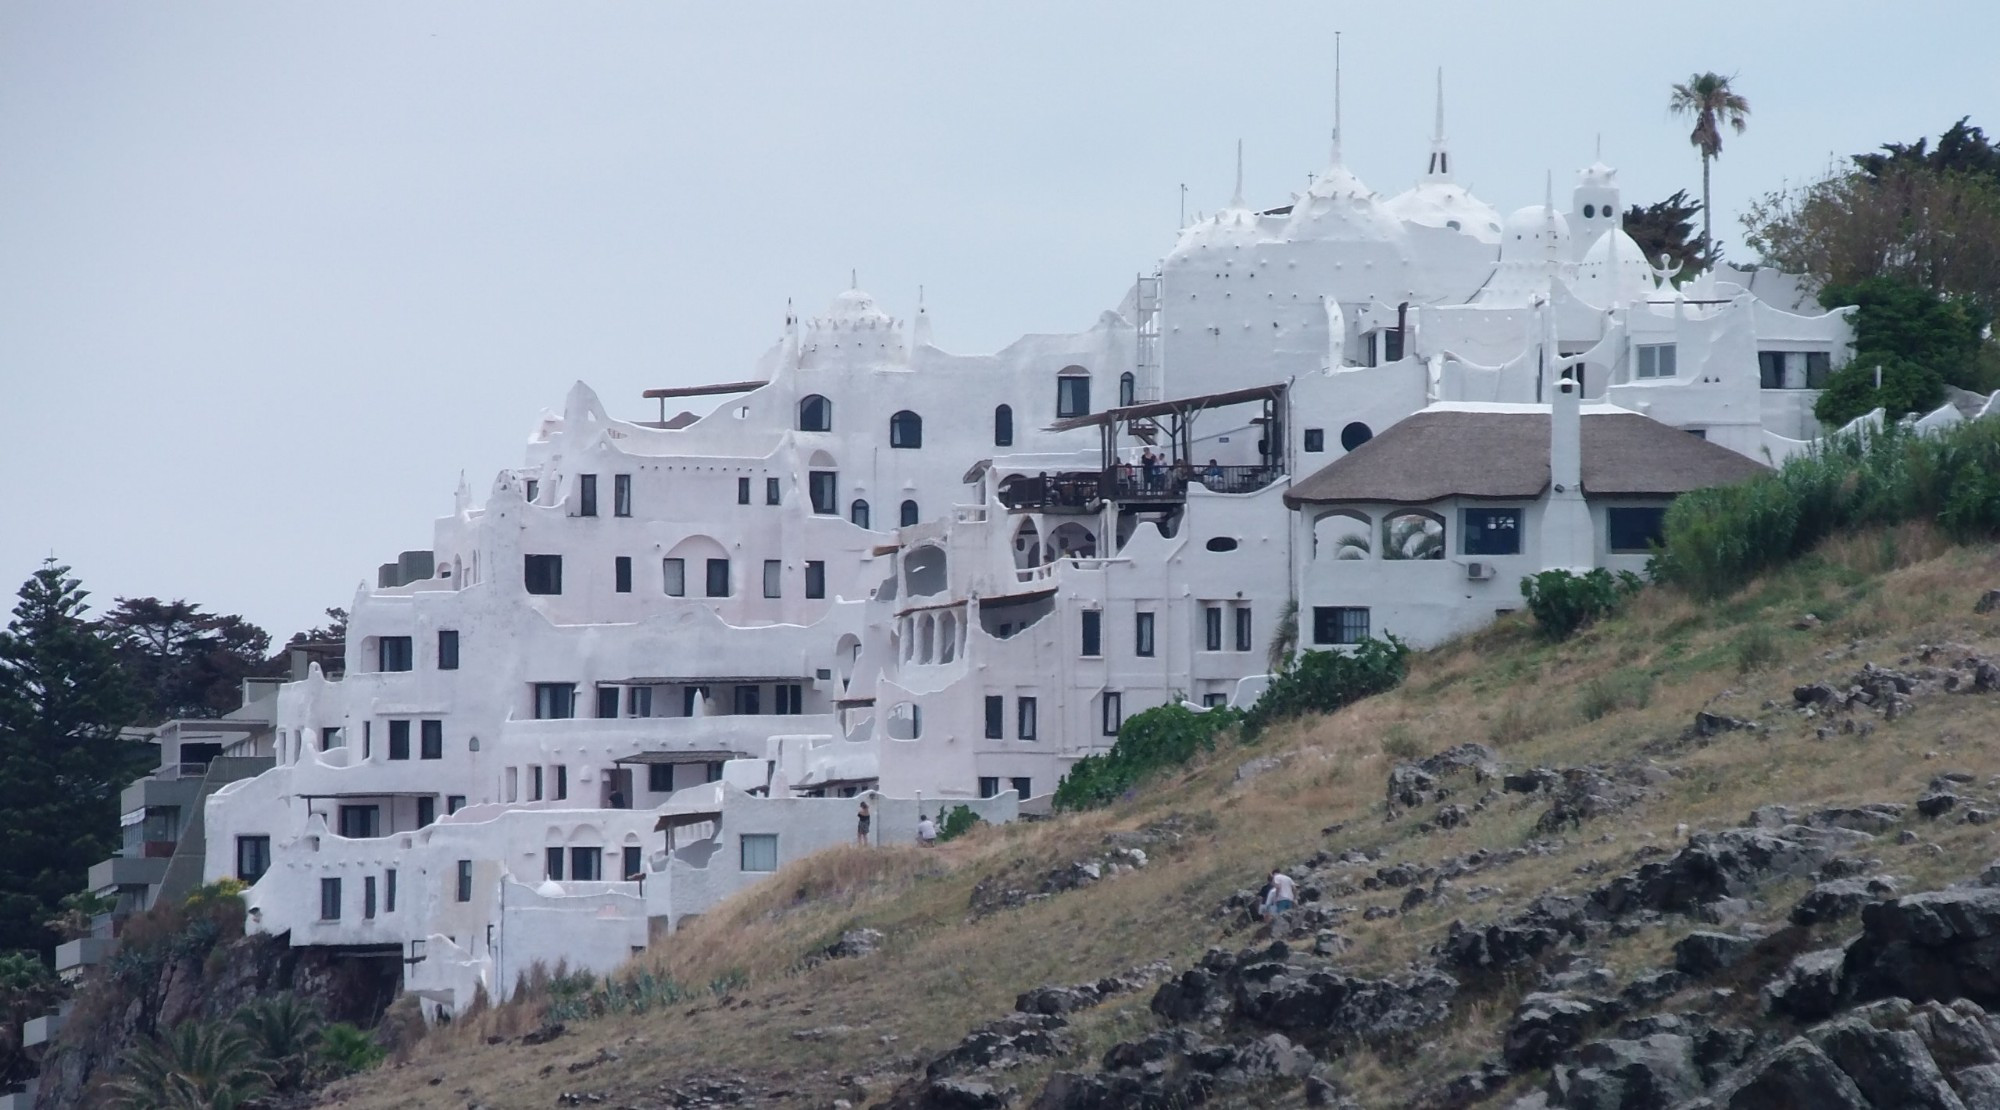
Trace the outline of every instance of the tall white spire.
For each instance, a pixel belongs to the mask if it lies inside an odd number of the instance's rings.
[[[1340,46],[1341,32],[1335,31],[1335,78],[1334,101],[1334,119],[1331,140],[1331,165],[1340,165],[1342,160],[1341,139],[1341,53]]]
[[[1436,99],[1434,129],[1431,144],[1431,152],[1426,178],[1433,181],[1447,181],[1451,179],[1450,163],[1444,127],[1444,93],[1442,67],[1438,67],[1436,79]]]
[[[1234,209],[1241,209],[1246,207],[1243,189],[1243,141],[1239,138],[1236,145],[1236,164],[1235,185],[1230,205]]]

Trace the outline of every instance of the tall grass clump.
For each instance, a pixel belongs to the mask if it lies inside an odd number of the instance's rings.
[[[2000,421],[1978,419],[1922,435],[1898,425],[1828,437],[1773,472],[1742,483],[1691,492],[1677,499],[1666,514],[1664,547],[1654,566],[1655,576],[1705,598],[1728,595],[1761,573],[1794,560],[1823,540],[1848,531],[1918,520],[1936,523],[1954,542],[1972,542],[2000,535]]]

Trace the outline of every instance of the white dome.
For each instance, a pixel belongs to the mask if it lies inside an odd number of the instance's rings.
[[[880,308],[872,296],[858,289],[849,289],[836,296],[826,312],[811,322],[813,327],[860,329],[872,327],[885,328],[892,326],[893,318]]]
[[[1616,169],[1598,161],[1578,172],[1577,186],[1585,188],[1617,188]]]
[[[1503,226],[1501,244],[1501,260],[1540,258],[1547,249],[1551,226],[1556,254],[1560,257],[1567,257],[1569,238],[1568,222],[1562,214],[1542,205],[1534,205],[1517,210],[1507,218]]]
[[[1652,272],[1638,244],[1621,228],[1615,227],[1601,234],[1586,252],[1578,267],[1577,292],[1586,300],[1601,307],[1647,300],[1654,288]]]
[[[1311,239],[1356,242],[1395,242],[1403,238],[1400,224],[1378,197],[1343,166],[1336,163],[1320,175],[1294,205],[1284,231],[1284,237],[1292,240]]]
[[[1265,238],[1261,219],[1257,213],[1245,208],[1228,208],[1183,229],[1171,254],[1179,256],[1205,249],[1222,249],[1253,244]]]
[[[1395,218],[1407,224],[1456,230],[1489,245],[1499,244],[1503,224],[1497,210],[1472,195],[1463,187],[1454,183],[1433,180],[1422,182],[1386,202],[1384,207]]]

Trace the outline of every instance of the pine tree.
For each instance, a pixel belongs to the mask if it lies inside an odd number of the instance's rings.
[[[115,851],[118,831],[118,799],[122,788],[147,767],[143,748],[120,738],[120,729],[133,721],[138,707],[109,642],[85,616],[87,592],[52,558],[21,587],[11,623],[0,635],[0,950],[31,949],[51,957],[57,938],[43,923],[60,910],[62,898],[85,885],[89,866]]]

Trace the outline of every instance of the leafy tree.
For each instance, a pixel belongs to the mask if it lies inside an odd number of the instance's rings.
[[[238,707],[243,678],[282,675],[282,660],[272,659],[270,635],[239,616],[212,614],[185,600],[164,601],[148,598],[121,598],[101,622],[145,705],[143,720],[150,724],[177,718],[217,717]]]
[[[24,1053],[23,1036],[25,1022],[51,1011],[67,991],[47,963],[30,952],[9,952],[0,955],[0,1088],[33,1074],[33,1066]]]
[[[1703,197],[1702,202],[1703,229],[1702,244],[1704,254],[1713,258],[1714,246],[1711,223],[1712,199],[1710,183],[1712,162],[1722,152],[1722,129],[1725,125],[1740,134],[1745,131],[1750,110],[1749,102],[1732,88],[1733,77],[1725,77],[1712,72],[1694,74],[1687,82],[1673,86],[1669,106],[1671,113],[1695,121],[1689,142],[1701,152]]]
[[[85,618],[87,592],[52,558],[22,586],[12,622],[0,636],[0,949],[32,949],[51,955],[57,938],[43,923],[59,911],[63,897],[83,886],[89,866],[116,848],[119,791],[146,768],[145,749],[120,738],[120,728],[130,724],[139,710],[113,648],[99,628]]]
[[[2000,157],[1979,129],[1961,120],[1945,133],[1934,150],[1921,140],[1913,144],[1884,144],[1883,153],[1854,155],[1848,168],[1837,168],[1807,185],[1766,194],[1743,218],[1746,240],[1770,265],[1815,277],[1828,285],[1853,285],[1875,278],[1890,278],[1966,304],[1981,323],[2000,307],[2000,169]]]
[[[235,1110],[248,1106],[270,1089],[270,1077],[252,1041],[239,1029],[230,1023],[189,1021],[127,1055],[120,1078],[110,1086],[110,1105],[117,1110]]]
[[[1710,259],[1694,237],[1693,218],[1706,212],[1705,206],[1688,198],[1685,190],[1678,190],[1669,197],[1647,206],[1633,205],[1623,216],[1622,227],[1641,249],[1648,263],[1656,266],[1663,255],[1678,269],[1678,281],[1694,277],[1709,267]]]
[[[1816,403],[1815,414],[1826,426],[1837,427],[1880,406],[1892,419],[1911,412],[1928,412],[1942,402],[1945,384],[1985,391],[1987,372],[1980,359],[1986,320],[1983,312],[1965,299],[1946,297],[1924,287],[1893,277],[1873,277],[1851,284],[1826,286],[1819,299],[1827,306],[1854,305],[1854,354],[1848,365],[1836,373]],[[1877,369],[1881,369],[1881,385],[1876,385]]]
[[[1835,430],[1879,407],[1883,410],[1890,421],[1911,413],[1926,413],[1938,407],[1944,398],[1944,382],[1933,369],[1901,355],[1878,353],[1859,355],[1833,375],[1815,403],[1814,413],[1824,427]]]
[[[344,641],[347,632],[348,612],[345,608],[333,607],[323,610],[330,623],[324,626],[316,626],[303,632],[293,634],[287,643],[296,644],[312,642]]]

